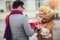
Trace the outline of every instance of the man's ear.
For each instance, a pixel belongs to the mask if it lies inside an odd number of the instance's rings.
[[[21,8],[21,4],[18,8],[20,9]]]

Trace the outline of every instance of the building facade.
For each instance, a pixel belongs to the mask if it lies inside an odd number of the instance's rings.
[[[43,1],[45,0],[21,0],[25,3],[24,7],[25,5],[25,10],[36,10],[42,5],[44,5]],[[11,6],[13,1],[16,1],[14,0],[0,0],[0,11],[3,10],[3,12],[6,12],[11,10],[12,6]]]
[[[34,17],[29,15],[34,15],[35,16],[38,11],[38,8],[42,5],[47,5],[47,4],[49,0],[20,0],[24,2],[25,10],[24,14],[26,14],[31,17]],[[0,12],[8,12],[12,9],[12,5],[13,1],[16,1],[14,0],[0,0]],[[60,15],[59,13],[60,13],[60,0],[58,0],[58,9],[54,12],[57,13],[59,14],[59,17]],[[54,2],[54,1],[53,0],[53,2]]]
[[[0,12],[5,12],[9,11],[11,7],[10,8],[11,4],[10,6],[11,3],[11,0],[0,0]]]

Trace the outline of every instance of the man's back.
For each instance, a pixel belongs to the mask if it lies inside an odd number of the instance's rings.
[[[16,40],[14,39],[21,40],[29,40],[28,35],[30,35],[27,30],[29,29],[30,27],[29,28],[25,27],[24,29],[24,23],[22,22],[27,21],[23,18],[25,18],[25,16],[17,14],[14,14],[10,16],[9,20],[12,33],[13,39]],[[29,25],[27,24],[26,22],[27,26]],[[26,35],[26,30],[27,32],[27,33]],[[32,34],[34,33],[32,32],[31,30]]]

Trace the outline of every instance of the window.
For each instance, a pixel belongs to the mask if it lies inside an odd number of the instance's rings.
[[[36,2],[36,9],[38,9],[42,4],[43,6],[43,0],[35,0]]]
[[[9,11],[11,10],[11,1],[6,1],[6,10]]]
[[[37,9],[42,5],[47,5],[48,0],[47,1],[45,0],[35,0],[36,2],[36,9]]]

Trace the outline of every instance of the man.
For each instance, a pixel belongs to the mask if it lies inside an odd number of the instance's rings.
[[[25,16],[23,16],[23,9],[24,7],[23,6],[24,6],[24,3],[22,1],[15,1],[13,2],[13,10],[11,10],[11,13],[6,17],[6,30],[5,30],[5,35],[4,35],[7,40],[29,40],[29,37],[31,37],[34,34],[34,30],[32,29],[31,28],[27,19]],[[8,36],[6,37],[6,33],[8,33],[12,37],[12,39],[7,38]],[[7,28],[9,30],[8,27],[10,27],[10,32],[11,34],[8,33],[9,31],[8,32],[6,32],[7,31]],[[7,26],[8,24],[9,26]]]

